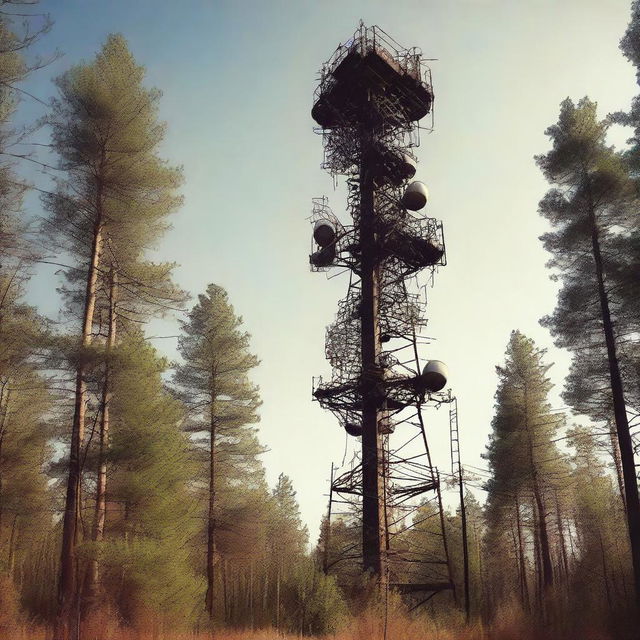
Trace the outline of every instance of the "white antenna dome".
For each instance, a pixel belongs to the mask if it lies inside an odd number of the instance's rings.
[[[446,386],[449,372],[447,366],[444,362],[437,360],[429,360],[425,366],[422,373],[422,381],[425,386],[427,391],[434,392],[440,391]]]
[[[425,184],[419,181],[414,181],[408,185],[401,200],[401,204],[407,209],[413,211],[417,211],[423,208],[426,204],[428,200],[428,190]]]

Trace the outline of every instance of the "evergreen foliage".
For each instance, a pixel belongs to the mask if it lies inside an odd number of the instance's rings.
[[[548,394],[552,386],[546,374],[549,368],[543,361],[544,351],[537,348],[532,340],[517,331],[513,331],[505,355],[505,365],[497,368],[499,381],[491,436],[486,456],[493,476],[487,483],[487,502],[488,538],[495,547],[509,549],[512,540],[517,541],[513,549],[516,572],[511,575],[506,574],[500,564],[500,554],[496,555],[489,569],[501,584],[501,597],[510,592],[519,592],[524,606],[529,607],[530,589],[522,522],[526,518],[533,522],[534,557],[538,560],[537,571],[538,601],[542,603],[546,591],[554,582],[551,543],[553,496],[563,486],[562,482],[569,473],[565,463],[555,444],[563,416],[551,413]]]
[[[629,303],[628,275],[624,266],[624,256],[628,256],[633,240],[638,201],[636,185],[625,159],[606,144],[607,122],[598,119],[595,103],[584,97],[576,106],[569,98],[562,103],[558,123],[547,130],[553,146],[548,153],[536,159],[547,180],[554,185],[540,203],[540,212],[551,224],[553,230],[541,236],[545,247],[552,255],[549,265],[563,282],[555,312],[541,321],[552,331],[556,344],[573,352],[572,372],[569,377],[567,397],[578,411],[584,411],[598,420],[608,413],[615,425],[623,479],[625,503],[633,563],[636,603],[640,612],[640,508],[635,463],[627,410],[629,394],[626,399],[623,374],[633,369],[633,362],[625,362],[625,352],[619,346],[625,331],[637,336],[637,314],[628,315],[635,305]],[[582,377],[583,362],[586,376]]]
[[[110,356],[115,346],[117,326],[135,332],[135,324],[145,319],[149,311],[170,303],[180,304],[184,296],[170,281],[172,265],[146,262],[144,252],[153,247],[167,227],[166,216],[177,209],[182,199],[175,192],[181,181],[181,170],[169,166],[156,154],[166,129],[157,119],[158,90],[144,88],[144,69],[136,64],[122,36],[111,35],[93,62],[76,65],[56,79],[59,96],[53,100],[47,121],[64,176],[57,178],[55,192],[44,195],[44,203],[51,213],[46,230],[59,248],[69,253],[76,265],[68,274],[69,287],[65,290],[69,310],[83,319],[78,344],[66,354],[76,373],[75,403],[68,471],[59,585],[60,607],[57,635],[68,635],[78,592],[83,587],[88,604],[96,604],[99,580],[97,559],[91,559],[82,582],[76,548],[80,540],[78,525],[83,466],[82,453],[87,425],[87,408],[101,411],[96,468],[95,512],[91,538],[98,543],[103,538],[106,515],[106,455],[109,444],[110,405],[113,394]],[[96,335],[106,338],[105,358],[97,347]],[[91,391],[98,397],[93,407],[88,404]],[[100,360],[104,361],[102,382],[99,377]]]
[[[108,458],[109,477],[107,503],[108,518],[104,541],[95,543],[100,564],[105,570],[105,589],[123,619],[131,623],[147,613],[179,624],[193,620],[194,604],[202,588],[192,563],[190,543],[197,531],[196,504],[188,485],[195,471],[188,440],[181,428],[184,412],[182,405],[165,390],[162,376],[168,365],[139,334],[125,338],[118,346],[114,356],[112,415],[113,436]]]
[[[261,506],[254,496],[264,489],[263,471],[259,456],[263,451],[252,425],[258,420],[257,410],[260,404],[257,387],[250,382],[248,374],[258,363],[258,359],[248,351],[249,335],[240,331],[242,319],[236,316],[223,288],[211,283],[182,326],[183,334],[179,340],[179,349],[185,363],[178,366],[174,378],[190,411],[187,430],[194,434],[194,447],[201,455],[202,462],[195,487],[206,496],[206,546],[205,573],[207,581],[206,610],[212,620],[220,607],[217,567],[225,534],[232,532],[234,536],[249,535],[250,531],[238,529],[238,523],[245,523],[249,516],[260,519]],[[243,512],[244,518],[238,518],[238,511]]]

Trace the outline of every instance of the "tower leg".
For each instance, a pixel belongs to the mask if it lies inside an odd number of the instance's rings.
[[[380,416],[381,399],[378,392],[380,372],[378,359],[380,348],[378,315],[379,311],[379,269],[376,257],[374,181],[368,156],[372,136],[370,131],[363,131],[361,139],[360,200],[361,286],[361,343],[362,365],[362,426],[363,522],[363,568],[366,573],[371,573],[381,582],[386,580],[385,525],[384,502],[383,453],[382,439],[378,427]]]

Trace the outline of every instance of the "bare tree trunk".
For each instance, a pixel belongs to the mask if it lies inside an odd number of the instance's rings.
[[[253,630],[255,625],[254,624],[254,612],[253,608],[254,594],[254,578],[253,561],[250,564],[250,572],[249,595],[249,603],[250,619],[251,629]]]
[[[262,606],[263,612],[263,618],[267,617],[268,600],[269,586],[269,572],[265,571],[264,585],[263,594],[263,602]]]
[[[554,495],[556,511],[556,523],[558,531],[560,551],[560,556],[562,572],[566,581],[569,573],[568,564],[568,560],[564,532],[564,527],[557,490],[554,490]]]
[[[106,355],[105,372],[102,391],[102,408],[99,439],[98,468],[94,517],[92,532],[92,542],[99,542],[103,541],[106,518],[106,493],[107,475],[106,454],[109,446],[110,404],[112,396],[111,367],[110,359],[116,343],[117,319],[116,308],[118,292],[118,276],[112,264],[109,274],[109,322],[106,346]],[[86,579],[86,603],[87,609],[96,606],[99,598],[100,584],[98,559],[94,557],[89,564]]]
[[[15,514],[13,520],[8,549],[7,575],[11,578],[13,578],[14,569],[15,563],[15,543],[17,523],[19,515]]]
[[[517,493],[515,496],[516,518],[518,541],[518,545],[519,563],[521,567],[521,588],[522,600],[525,611],[530,611],[530,600],[527,575],[522,532],[522,524],[520,514],[520,506]]]
[[[75,551],[78,537],[78,522],[80,514],[82,459],[81,452],[84,437],[86,402],[86,385],[85,381],[86,365],[81,354],[76,371],[75,398],[65,506],[63,521],[63,530],[58,588],[58,603],[59,607],[54,636],[56,640],[68,640],[72,627],[72,619],[75,613],[78,588],[78,569]],[[99,182],[97,195],[98,209],[94,226],[90,261],[87,274],[81,345],[84,350],[91,344],[93,320],[96,298],[96,286],[102,247],[102,231],[103,227],[101,211],[102,193],[101,185]]]
[[[618,487],[624,510],[626,511],[626,502],[622,466],[620,451],[619,445],[616,436],[615,424],[610,422],[609,425],[609,432],[611,443],[611,451],[616,471],[616,476]]]
[[[330,536],[331,536],[331,520],[332,510],[333,492],[334,470],[334,465],[332,461],[331,467],[330,484],[330,490],[326,523],[325,528],[323,555],[323,573],[328,576],[329,566]]]
[[[223,598],[223,610],[224,620],[226,624],[229,618],[228,613],[228,606],[227,583],[227,563],[226,558],[222,565],[222,576]]]
[[[576,554],[575,549],[573,543],[573,537],[571,533],[571,527],[568,527],[568,532],[569,546],[571,556],[574,562],[576,561]]]
[[[604,279],[604,273],[595,208],[589,191],[590,202],[589,213],[591,225],[592,249],[598,286],[602,320],[608,358],[615,421],[623,474],[628,530],[631,550],[635,591],[636,615],[640,615],[640,498],[638,492],[633,446],[627,416],[622,380],[620,372],[614,331]]]
[[[602,566],[605,591],[608,606],[611,611],[613,607],[609,584],[608,573],[606,558],[602,536],[600,533],[598,533],[599,543],[601,554],[601,560]]]
[[[534,496],[536,504],[541,559],[542,563],[542,569],[543,585],[545,589],[553,584],[553,574],[547,525],[544,505],[539,487],[536,480],[534,483]]]
[[[9,379],[8,377],[2,385],[0,391],[0,536],[2,532],[3,502],[3,498],[4,480],[2,470],[2,458],[3,446],[8,424],[8,415],[10,395],[9,383]]]
[[[514,529],[512,522],[510,528],[511,535],[511,539],[513,547],[514,554],[516,562],[516,567],[518,575],[518,581],[520,590],[520,594],[521,602],[524,602],[524,595],[522,586],[523,584],[522,576],[523,566],[521,562],[520,557],[518,541],[518,537]]]
[[[536,575],[536,595],[537,607],[539,611],[543,612],[544,602],[543,595],[544,587],[543,578],[542,559],[539,526],[539,520],[536,514],[535,501],[532,507],[534,518],[534,551]]]
[[[280,570],[278,567],[276,578],[276,629],[279,630],[280,626]]]

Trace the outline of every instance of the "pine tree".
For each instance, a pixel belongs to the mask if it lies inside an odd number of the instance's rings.
[[[493,476],[487,483],[488,495],[487,511],[489,536],[500,537],[509,518],[516,528],[512,535],[514,555],[517,563],[520,589],[525,606],[528,592],[522,525],[525,503],[534,523],[534,547],[539,558],[538,587],[540,601],[543,605],[544,591],[554,583],[550,534],[553,492],[568,472],[554,441],[564,417],[552,414],[547,397],[552,385],[546,375],[550,366],[543,363],[544,351],[537,348],[533,341],[517,331],[513,331],[506,351],[504,367],[497,367],[499,381],[491,436],[486,456]]]
[[[622,517],[616,517],[616,497],[611,478],[598,453],[597,441],[589,427],[574,426],[568,433],[567,444],[576,450],[572,460],[574,466],[573,479],[574,526],[576,541],[576,563],[572,577],[572,591],[581,603],[580,609],[583,613],[588,602],[590,615],[598,614],[602,609],[625,611],[625,600],[620,605],[618,595],[625,576],[620,574],[615,560],[624,560],[627,565],[629,555],[628,542],[617,533],[623,524]]]
[[[640,230],[637,220],[637,204],[633,209],[631,222],[620,236],[613,238],[611,249],[612,263],[608,274],[615,286],[620,303],[617,320],[618,332],[618,342],[625,385],[625,396],[628,411],[632,406],[636,417],[640,414],[640,348],[637,338],[640,310]],[[613,114],[610,118],[615,122],[632,128],[633,134],[627,141],[628,146],[622,154],[633,178],[636,182],[640,176],[640,93],[634,97],[629,112]],[[631,19],[627,29],[620,43],[620,47],[625,57],[636,67],[636,79],[640,86],[640,4],[635,0],[631,4]]]
[[[212,620],[216,612],[216,567],[219,557],[217,550],[219,530],[234,525],[225,518],[225,510],[232,502],[228,496],[238,495],[240,481],[250,489],[250,480],[261,477],[262,467],[257,457],[263,450],[251,425],[258,420],[257,409],[260,404],[257,387],[250,382],[248,374],[258,363],[258,359],[249,352],[249,335],[240,331],[242,319],[236,316],[223,287],[211,284],[190,313],[187,321],[182,326],[183,334],[179,340],[179,351],[185,362],[177,368],[174,379],[188,405],[192,408],[188,429],[196,436],[195,444],[207,453],[201,481],[206,488],[207,501],[206,562],[207,590],[204,609]]]
[[[15,142],[23,142],[28,131],[16,130],[10,122],[23,94],[19,84],[34,71],[46,65],[50,61],[40,57],[28,61],[28,50],[52,27],[48,16],[23,15],[19,22],[14,10],[3,1],[0,5],[0,323],[8,301],[19,297],[16,293],[29,277],[29,267],[35,257],[34,247],[26,239],[27,224],[22,209],[23,195],[27,188],[16,173],[15,164],[22,159],[34,160],[27,154],[16,153]],[[10,4],[26,4],[28,0],[16,0]],[[36,0],[27,4],[37,4]]]
[[[23,302],[24,288],[31,275],[31,268],[37,255],[28,233],[30,229],[23,207],[23,196],[27,187],[21,180],[15,165],[27,155],[16,152],[15,143],[23,141],[29,130],[16,130],[12,125],[12,117],[23,93],[19,85],[29,74],[48,63],[42,58],[29,59],[29,50],[52,25],[47,16],[24,15],[17,21],[15,7],[0,6],[0,575],[7,593],[18,587],[17,599],[24,602],[31,575],[28,566],[33,550],[41,545],[51,528],[50,496],[44,471],[50,455],[48,444],[50,432],[46,419],[53,405],[48,383],[41,371],[41,355],[47,324],[37,311]],[[39,613],[31,607],[29,614]]]
[[[620,295],[611,276],[611,250],[628,237],[619,230],[631,226],[637,204],[636,188],[625,163],[606,143],[607,123],[598,120],[595,103],[584,97],[576,106],[569,98],[562,103],[558,122],[546,131],[552,142],[552,150],[536,159],[548,181],[554,185],[540,203],[540,212],[551,224],[554,230],[541,236],[545,247],[553,256],[549,263],[563,283],[554,315],[543,319],[543,324],[551,329],[557,345],[574,351],[574,369],[579,369],[584,359],[590,356],[601,362],[606,362],[607,382],[614,417],[624,479],[625,500],[635,579],[636,602],[640,607],[640,507],[632,443],[629,428],[621,368],[619,343],[616,337],[624,323],[621,313]],[[599,392],[603,384],[593,387]]]
[[[319,538],[315,550],[315,559],[317,566],[321,568],[326,575],[334,576],[337,584],[343,596],[352,603],[357,600],[358,592],[362,590],[361,572],[362,541],[360,520],[357,514],[358,509],[353,505],[348,508],[351,513],[334,514],[330,522],[326,516],[321,521]]]
[[[304,557],[308,536],[307,528],[301,523],[299,508],[296,498],[296,493],[290,480],[285,474],[280,474],[277,484],[272,493],[272,507],[269,513],[267,534],[268,544],[267,550],[270,569],[275,615],[273,622],[276,628],[280,628],[281,608],[281,594],[282,584],[287,582]]]
[[[292,568],[291,576],[285,585],[283,598],[286,604],[287,627],[293,632],[303,635],[310,635],[335,633],[346,613],[346,607],[333,576],[328,576],[321,572],[310,558],[300,558]]]
[[[51,399],[45,380],[24,363],[20,368],[0,372],[0,537],[2,552],[0,556],[0,569],[10,577],[14,576],[17,561],[22,561],[24,554],[29,552],[30,545],[37,541],[42,527],[49,527],[47,480],[43,470],[50,453],[47,442],[49,434],[45,424],[45,417],[51,406]]]
[[[81,338],[76,360],[75,400],[64,520],[59,587],[60,617],[57,635],[66,638],[74,602],[79,590],[76,552],[81,479],[81,449],[84,439],[87,398],[87,378],[99,355],[91,347],[101,299],[107,301],[108,313],[107,352],[115,346],[117,313],[127,317],[128,308],[122,302],[124,290],[142,302],[173,297],[173,288],[166,286],[169,269],[166,265],[143,267],[141,261],[145,252],[166,228],[165,217],[181,203],[174,190],[180,183],[180,171],[170,167],[157,156],[157,149],[164,136],[164,126],[157,122],[157,104],[160,93],[143,87],[144,69],[136,64],[122,37],[111,35],[93,63],[77,65],[56,79],[59,97],[53,101],[48,121],[52,131],[53,145],[60,157],[60,167],[68,177],[58,180],[56,192],[44,199],[51,213],[49,231],[59,245],[71,253],[77,264],[71,275],[70,306],[78,309],[82,318]],[[93,537],[99,540],[104,529],[105,453],[108,438],[110,393],[108,365],[102,392],[101,457],[99,463],[96,509]],[[94,561],[89,581],[95,591],[97,565]],[[152,278],[141,277],[141,270],[151,270]]]
[[[106,601],[115,602],[120,617],[129,624],[144,623],[154,619],[164,620],[177,626],[193,621],[194,603],[200,594],[200,583],[190,557],[190,542],[197,533],[196,504],[189,485],[197,467],[191,457],[190,443],[181,428],[185,408],[166,389],[162,378],[169,362],[159,357],[139,332],[128,336],[114,350],[112,368],[113,397],[111,414],[113,426],[112,445],[107,455],[109,466],[108,520],[103,541],[86,542],[80,551],[97,556],[104,573],[103,585],[109,596]]]

